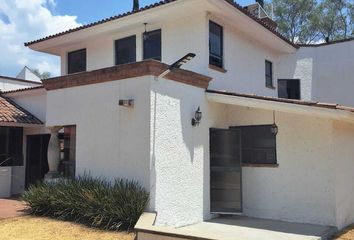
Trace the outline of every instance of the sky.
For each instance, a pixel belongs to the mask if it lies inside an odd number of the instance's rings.
[[[30,41],[86,24],[131,10],[133,0],[0,0],[0,75],[15,77],[25,65],[41,72],[49,71],[54,76],[60,75],[60,66],[59,57],[49,56],[51,55],[35,52],[25,47],[22,43]],[[158,0],[140,0],[140,7],[150,4],[160,1]],[[238,3],[242,5],[246,5],[254,2],[254,0],[239,0]]]

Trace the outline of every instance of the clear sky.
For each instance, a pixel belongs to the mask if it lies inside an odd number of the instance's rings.
[[[132,4],[133,0],[56,0],[56,6],[54,9],[54,14],[65,14],[78,16],[78,21],[82,23],[88,23],[111,16],[124,12],[130,11],[132,8]],[[143,6],[158,2],[160,0],[140,0],[140,6]],[[255,2],[255,0],[238,0],[236,2],[243,6]]]
[[[50,72],[52,76],[56,76],[60,74],[60,64],[59,57],[33,51],[28,48],[24,47],[24,42],[35,40],[46,36],[60,32],[125,12],[132,10],[132,6],[133,0],[15,0],[0,0],[0,75],[15,77],[25,65],[33,69],[37,69],[41,72]],[[158,2],[160,0],[140,0],[140,7]],[[255,2],[255,0],[239,0],[238,3],[243,6]]]

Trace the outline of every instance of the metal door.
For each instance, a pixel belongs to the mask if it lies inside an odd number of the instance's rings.
[[[241,154],[241,132],[237,129],[210,129],[210,178],[211,210],[212,213],[227,214],[236,214],[242,212],[242,177]]]

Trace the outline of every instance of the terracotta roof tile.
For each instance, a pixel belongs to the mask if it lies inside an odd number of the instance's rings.
[[[55,34],[36,40],[24,43],[26,44],[23,45],[28,46],[54,38],[67,34],[85,29],[102,24],[122,18],[128,16],[145,11],[151,9],[167,4],[178,1],[179,0],[163,0],[156,3],[143,7],[136,11],[132,11],[121,14],[104,19],[88,24],[62,32]],[[243,13],[247,16],[255,21],[292,46],[296,48],[300,47],[290,41],[285,37],[278,32],[275,28],[268,23],[256,17],[246,9],[242,7],[242,6],[231,0],[223,0]]]
[[[307,101],[301,100],[287,99],[271,97],[262,96],[249,94],[243,94],[224,91],[210,90],[205,91],[209,93],[214,93],[232,96],[248,98],[263,100],[277,102],[287,103],[299,105],[316,107],[329,109],[338,110],[348,111],[349,112],[354,113],[354,107],[345,106],[333,103],[325,103],[314,101]]]
[[[5,91],[1,92],[1,93],[5,94],[9,93],[20,92],[28,91],[37,89],[41,89],[44,88],[43,85],[39,85],[41,86],[30,87],[18,89]]]
[[[24,109],[9,99],[0,95],[0,124],[3,123],[9,123],[30,124],[39,124],[37,125],[43,124],[40,120]]]

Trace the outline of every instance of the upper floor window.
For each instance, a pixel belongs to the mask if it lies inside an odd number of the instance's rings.
[[[161,46],[161,29],[153,31],[149,32],[148,32],[144,34],[143,51],[143,56],[144,60],[149,59],[154,59],[160,61],[161,61],[162,58],[161,53],[162,53]]]
[[[115,41],[115,64],[118,65],[128,63],[136,62],[136,35],[121,39]]]
[[[211,21],[209,23],[209,64],[222,68],[223,68],[223,28],[219,25]]]
[[[279,79],[278,82],[278,97],[280,98],[291,99],[295,99],[299,100],[301,99],[300,86],[300,80],[298,79]]]
[[[266,87],[272,88],[274,87],[273,82],[273,66],[272,62],[271,62],[267,60],[265,62],[265,73]]]
[[[23,152],[22,148],[23,140],[23,130],[22,128],[14,127],[0,127],[0,167],[3,166],[23,166]]]
[[[68,53],[68,74],[76,73],[78,72],[82,72],[86,71],[86,49],[83,49],[79,50],[71,52]]]

